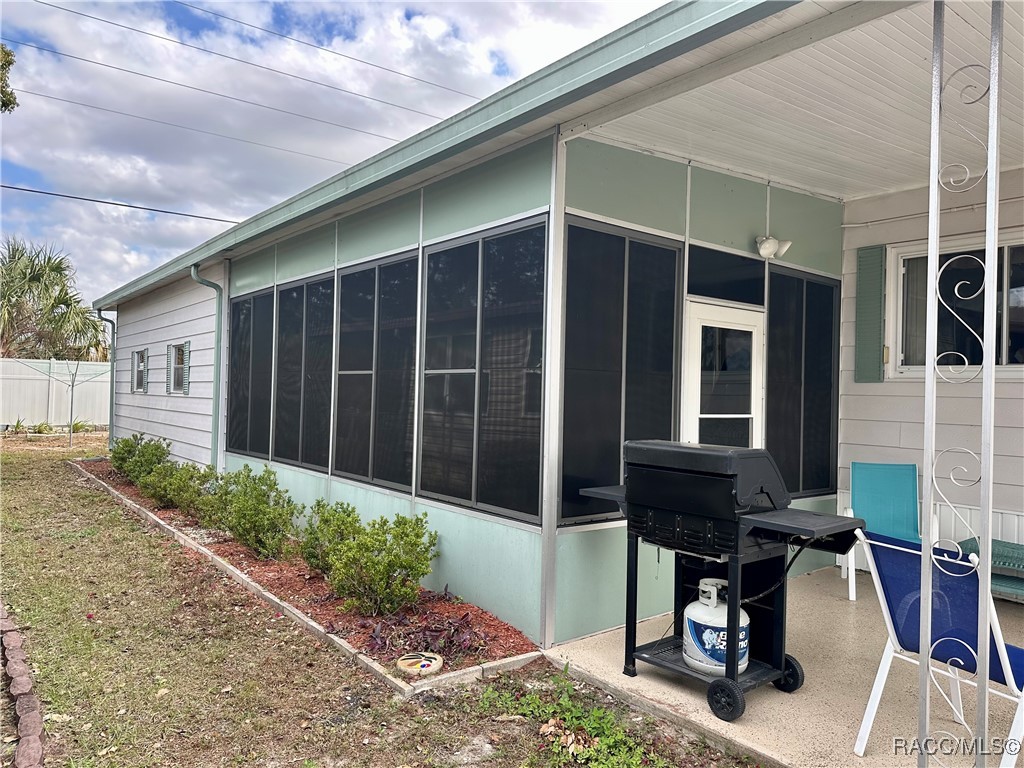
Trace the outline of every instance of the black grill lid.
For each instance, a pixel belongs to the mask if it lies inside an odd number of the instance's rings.
[[[755,504],[755,498],[759,493],[769,496],[775,509],[781,509],[789,506],[791,498],[778,468],[770,454],[765,449],[745,448],[677,442],[661,440],[642,440],[624,442],[624,459],[627,465],[633,464],[707,475],[733,477],[737,505],[741,507]]]

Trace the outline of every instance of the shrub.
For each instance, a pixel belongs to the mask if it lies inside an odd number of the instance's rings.
[[[81,433],[93,431],[93,426],[88,421],[79,419],[75,419],[70,428],[72,433]]]
[[[52,434],[54,431],[53,427],[46,421],[43,421],[33,426],[31,431],[35,434]]]
[[[300,551],[303,558],[311,568],[324,572],[328,571],[329,554],[340,542],[355,538],[361,526],[356,510],[351,505],[340,502],[330,505],[322,499],[318,499],[312,507],[307,525],[297,532],[300,543]]]
[[[140,480],[138,486],[140,491],[155,502],[160,507],[167,507],[174,506],[174,502],[171,496],[170,487],[179,468],[175,462],[164,462],[154,467],[152,471]]]
[[[166,463],[170,454],[170,443],[163,439],[149,439],[140,441],[134,453],[127,461],[123,472],[132,482],[138,486],[144,478],[150,474],[158,465]]]
[[[226,473],[219,475],[210,468],[210,476],[195,500],[194,512],[198,520],[203,527],[211,529],[229,529],[229,503],[244,470]]]
[[[267,466],[260,475],[255,475],[247,465],[227,480],[223,480],[217,490],[219,495],[226,497],[224,518],[228,529],[238,541],[248,546],[261,558],[272,558],[281,554],[285,541],[293,526],[293,521],[302,511],[302,506],[295,503],[278,486],[276,474]]]
[[[430,563],[436,555],[437,533],[427,530],[427,515],[409,517],[398,514],[393,521],[383,517],[370,521],[368,525],[359,527],[354,537],[340,542],[329,551],[328,578],[337,595],[349,598],[353,608],[366,615],[391,614],[417,601],[419,580],[431,572]]]
[[[118,439],[115,441],[110,454],[110,460],[114,469],[123,475],[127,475],[128,462],[135,456],[144,439],[143,435],[137,433],[127,437]]]

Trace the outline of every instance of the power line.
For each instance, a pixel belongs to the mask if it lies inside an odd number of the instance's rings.
[[[180,0],[172,0],[177,4],[250,28],[325,52],[422,83],[473,99],[480,99],[481,97],[438,83],[356,57],[269,29],[253,24]]]
[[[245,64],[259,69],[327,88],[360,98],[394,107],[435,119],[442,119],[440,116],[360,93],[327,83],[280,70],[250,61],[188,43],[174,38],[164,36],[75,10],[39,0],[35,0],[36,3],[130,31],[175,44],[232,61]]]
[[[39,194],[43,195],[96,203],[106,205],[140,210],[165,214],[231,224],[239,224],[235,221],[181,212],[124,203],[66,194],[49,191],[21,187],[0,183],[0,187],[16,191]]]
[[[216,137],[289,153],[343,165],[352,165],[352,163],[277,146],[197,128],[107,108],[41,93],[20,89],[18,92],[39,97],[127,117],[146,121]]]
[[[31,48],[44,52],[148,79],[218,97],[273,111],[356,132],[395,142],[399,139],[370,131],[312,116],[260,103],[160,77],[55,50],[47,48],[34,44],[0,36],[0,40],[17,45]]]

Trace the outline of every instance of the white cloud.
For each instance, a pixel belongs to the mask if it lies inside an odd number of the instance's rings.
[[[392,145],[378,138],[231,101],[17,45],[17,61],[10,77],[21,105],[3,120],[4,182],[233,220],[242,220],[344,169],[343,165],[147,122],[35,96],[31,91],[325,157],[356,163]],[[656,3],[294,3],[284,4],[221,2],[209,6],[212,10],[262,27],[285,22],[282,32],[330,45],[334,50],[484,97],[652,9]],[[432,124],[435,119],[231,61],[35,3],[4,2],[2,35],[67,53],[402,139]],[[70,253],[78,268],[80,289],[89,301],[198,244],[229,225],[4,191],[2,233],[58,244]],[[445,118],[472,103],[471,99],[180,6],[151,3],[74,3],[70,8],[170,37]]]

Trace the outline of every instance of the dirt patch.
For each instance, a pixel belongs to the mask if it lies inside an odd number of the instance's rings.
[[[449,594],[440,594],[422,588],[419,603],[394,617],[369,617],[345,609],[346,599],[334,594],[325,578],[295,555],[283,560],[260,560],[252,551],[223,532],[203,529],[193,517],[175,508],[158,508],[126,478],[114,469],[108,459],[78,463],[80,467],[113,487],[166,522],[189,534],[280,599],[286,601],[326,628],[383,665],[388,666],[404,652],[424,649],[413,645],[413,638],[423,631],[450,626],[454,623],[470,628],[484,639],[484,647],[480,651],[456,655],[446,655],[446,670],[455,670],[536,650],[536,645],[518,630],[481,608]],[[389,642],[373,642],[383,632]]]

